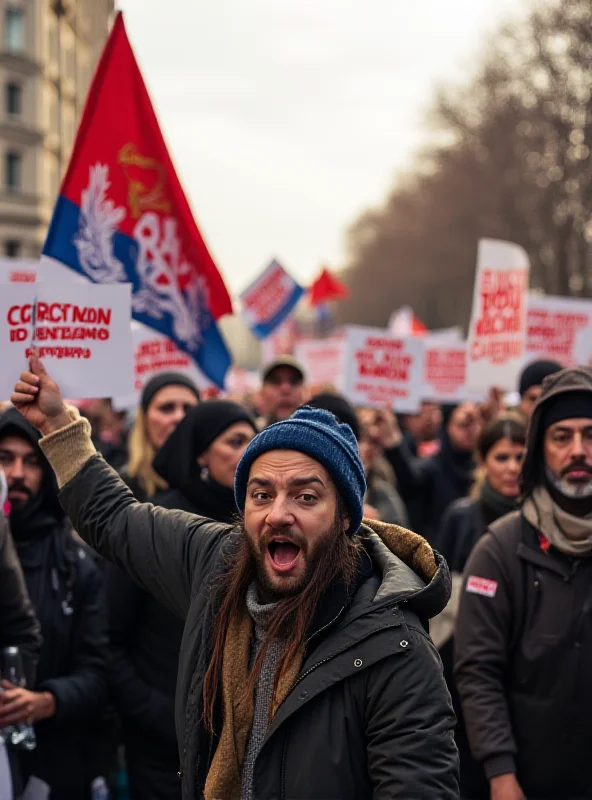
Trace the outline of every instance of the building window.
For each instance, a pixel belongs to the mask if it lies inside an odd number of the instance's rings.
[[[9,6],[5,10],[5,45],[9,51],[20,52],[24,51],[25,42],[24,13],[23,9]]]
[[[9,82],[6,86],[6,113],[11,116],[20,116],[22,112],[22,90],[21,86],[15,83]]]
[[[7,190],[14,191],[21,189],[21,176],[22,158],[19,153],[11,152],[7,152],[5,155],[5,183]]]
[[[4,246],[4,253],[6,257],[14,258],[18,258],[20,256],[21,246],[21,242],[17,240],[11,239],[5,241]]]

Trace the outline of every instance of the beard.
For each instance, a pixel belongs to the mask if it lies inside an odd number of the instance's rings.
[[[248,549],[256,577],[261,599],[270,602],[274,602],[297,595],[313,582],[318,582],[322,585],[329,580],[329,576],[335,571],[335,551],[341,538],[346,539],[341,519],[335,519],[331,526],[316,538],[315,544],[311,544],[307,538],[288,527],[272,529],[263,533],[258,540],[254,540],[244,526],[243,533]],[[267,555],[270,542],[275,537],[281,537],[299,549],[299,557],[304,565],[296,576],[284,576],[272,573],[267,562]]]
[[[592,467],[585,462],[574,464],[570,464],[569,468],[556,475],[546,468],[546,476],[551,485],[560,493],[567,498],[572,499],[586,499],[592,497]],[[569,471],[575,468],[588,472],[589,476],[588,480],[580,481],[575,481],[569,480]]]
[[[26,485],[20,479],[16,479],[8,484],[8,497],[12,509],[20,511],[26,509],[27,505],[33,500],[32,493]],[[23,495],[18,497],[10,496],[13,491],[17,491]]]

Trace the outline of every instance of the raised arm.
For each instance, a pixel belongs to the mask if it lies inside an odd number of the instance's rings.
[[[96,452],[91,440],[89,423],[66,408],[56,383],[48,376],[37,356],[31,356],[30,371],[22,374],[11,400],[22,414],[45,435],[39,444],[56,474],[61,491],[60,500],[79,535],[102,556],[116,564],[141,586],[179,616],[185,617],[189,606],[192,585],[205,577],[216,551],[220,537],[229,527],[198,516],[156,508],[150,504],[140,504],[116,473]]]

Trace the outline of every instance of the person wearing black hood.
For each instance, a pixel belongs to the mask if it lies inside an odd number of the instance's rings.
[[[57,488],[53,474],[38,444],[39,434],[14,408],[0,415],[0,463],[7,477],[11,529],[30,598],[40,623],[43,640],[35,688],[9,688],[0,698],[0,728],[32,720],[35,726],[37,745],[35,750],[18,754],[24,777],[34,775],[49,785],[52,797],[61,800],[84,800],[90,798],[91,784],[97,775],[96,740],[100,715],[107,698],[105,664],[107,645],[107,632],[104,599],[99,572],[89,551],[75,541],[58,501]]]
[[[543,390],[531,417],[521,475],[522,509],[499,519],[479,541],[467,562],[456,630],[455,675],[473,754],[482,765],[491,786],[479,797],[508,800],[524,798],[578,800],[592,797],[589,744],[592,739],[592,689],[589,675],[592,651],[592,368],[566,369],[543,380]]]
[[[561,364],[556,361],[550,360],[537,360],[528,364],[522,371],[519,377],[519,383],[518,387],[520,398],[518,409],[523,416],[526,423],[529,419],[542,392],[542,385],[545,378],[554,374],[562,370]]]
[[[181,786],[178,776],[178,752],[174,724],[174,707],[178,660],[184,623],[115,567],[107,566],[107,585],[111,619],[112,654],[110,672],[115,704],[122,718],[131,796],[132,800],[172,800],[181,796]],[[154,505],[207,516],[220,522],[233,522],[237,512],[233,489],[236,466],[244,450],[256,433],[256,421],[243,406],[224,400],[208,400],[190,409],[156,456],[153,467],[170,488],[154,496]]]
[[[443,417],[440,452],[428,458],[417,459],[409,452],[394,414],[388,410],[376,412],[374,424],[371,428],[372,435],[379,441],[384,450],[384,454],[395,472],[398,490],[408,510],[411,528],[425,537],[433,546],[437,547],[437,537],[440,530],[444,513],[453,502],[468,495],[472,484],[475,467],[474,451],[483,426],[478,408],[472,402],[458,405],[445,405],[441,408]]]

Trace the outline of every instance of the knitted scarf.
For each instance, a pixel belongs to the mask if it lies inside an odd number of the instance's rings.
[[[244,610],[231,620],[226,634],[223,657],[222,680],[223,723],[219,742],[206,781],[204,796],[205,800],[240,800],[243,767],[247,745],[254,718],[254,696],[244,698],[244,688],[248,682],[253,626],[253,621],[245,606]],[[290,690],[300,671],[302,660],[302,654],[280,674],[277,688],[271,704],[269,716],[271,720]]]
[[[578,557],[587,557],[592,556],[592,516],[575,516],[565,511],[554,501],[546,488],[538,485],[524,503],[523,510],[525,518],[558,550],[566,555]]]

